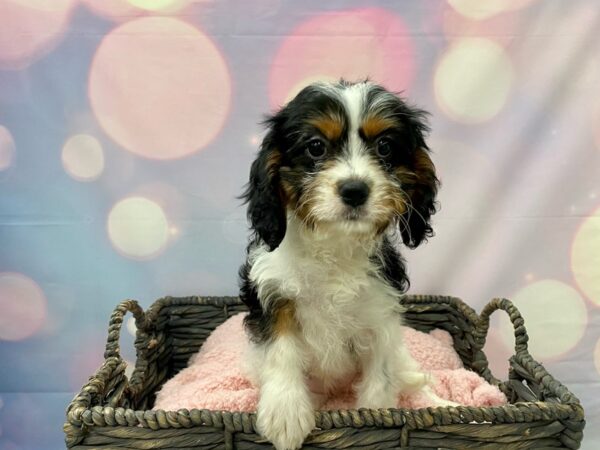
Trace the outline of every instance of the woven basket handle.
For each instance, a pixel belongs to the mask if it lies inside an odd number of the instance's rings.
[[[119,342],[120,338],[120,334],[124,318],[127,312],[131,312],[135,319],[137,329],[146,329],[146,315],[136,300],[129,300],[122,301],[114,310],[110,318],[107,341],[104,356],[105,358],[115,357],[121,359]]]
[[[489,328],[491,314],[497,310],[503,310],[508,314],[514,328],[515,344],[515,349],[517,354],[522,353],[528,354],[528,337],[523,318],[518,310],[510,300],[503,298],[495,298],[485,306],[479,317],[479,323],[474,334],[478,346],[480,350],[484,347]]]

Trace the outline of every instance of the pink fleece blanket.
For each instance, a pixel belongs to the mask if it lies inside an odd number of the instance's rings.
[[[167,381],[156,397],[155,409],[172,410],[187,408],[255,412],[258,399],[258,389],[243,375],[243,357],[249,344],[242,325],[244,314],[238,314],[229,319],[221,325],[209,336],[199,352],[190,359],[189,366]],[[407,347],[423,370],[431,373],[436,381],[432,387],[439,397],[464,405],[475,406],[494,406],[504,404],[508,401],[498,388],[491,385],[475,373],[464,369],[462,362],[452,346],[452,338],[446,331],[434,330],[427,334],[405,327],[404,336]],[[322,410],[355,408],[355,398],[350,389],[340,389],[340,393],[328,398]],[[398,407],[417,408],[430,406],[426,397],[418,394],[401,395],[398,400]]]

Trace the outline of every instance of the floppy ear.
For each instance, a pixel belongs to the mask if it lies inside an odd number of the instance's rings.
[[[414,149],[412,153],[412,171],[414,175],[410,177],[405,186],[405,190],[409,196],[409,200],[411,204],[403,214],[399,224],[402,237],[404,244],[410,248],[416,248],[421,242],[434,235],[430,222],[430,218],[436,211],[436,204],[435,200],[439,184],[434,165],[429,156],[429,150],[425,142],[424,135],[428,128],[423,119],[425,113],[415,110],[410,120],[410,139]]]
[[[286,231],[286,214],[280,182],[279,170],[281,165],[281,154],[275,145],[274,131],[272,128],[263,141],[258,154],[251,167],[249,182],[242,197],[248,205],[247,215],[255,234],[263,240],[268,246],[270,251],[276,249],[282,241]]]

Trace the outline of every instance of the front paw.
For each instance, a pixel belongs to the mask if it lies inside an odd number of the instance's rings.
[[[305,438],[315,427],[315,418],[314,411],[310,402],[309,398],[292,398],[288,395],[284,395],[277,398],[273,397],[264,397],[260,399],[257,410],[257,427],[260,434],[273,443],[277,450],[295,450],[300,448]]]

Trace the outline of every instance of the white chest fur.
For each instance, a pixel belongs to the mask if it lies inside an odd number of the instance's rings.
[[[356,371],[360,362],[372,347],[372,339],[383,337],[375,332],[389,319],[400,321],[399,314],[398,293],[377,276],[376,268],[370,257],[377,249],[371,240],[366,244],[340,233],[327,236],[303,231],[292,223],[281,245],[273,253],[259,247],[250,256],[252,266],[250,277],[257,287],[263,307],[277,298],[288,298],[294,300],[296,317],[301,329],[300,338],[307,373],[321,380],[326,386]],[[396,337],[387,336],[390,340]]]

